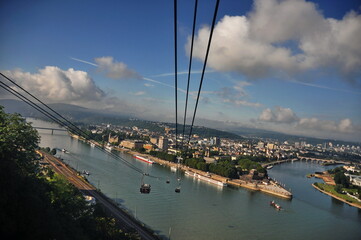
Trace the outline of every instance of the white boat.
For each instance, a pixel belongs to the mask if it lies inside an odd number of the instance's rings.
[[[97,146],[92,142],[90,142],[90,146],[93,147]]]
[[[213,178],[208,177],[195,173],[187,171],[185,171],[185,174],[196,178],[204,181],[207,182],[214,184],[218,186],[224,187],[227,186],[227,183],[226,183],[212,179]]]
[[[177,170],[177,168],[173,166],[170,167],[170,168],[172,172],[176,172]]]
[[[133,157],[139,160],[147,163],[152,164],[155,162],[149,159],[138,155],[134,155]]]
[[[61,151],[65,153],[70,153],[65,149],[63,148]]]
[[[273,168],[273,165],[270,165],[265,168],[268,170]]]
[[[113,147],[108,145],[104,147],[106,148],[105,149],[109,151],[110,151],[114,148]]]

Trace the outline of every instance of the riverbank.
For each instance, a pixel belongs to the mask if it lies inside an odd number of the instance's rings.
[[[169,166],[167,167],[171,168],[172,167],[185,172],[192,173],[187,175],[198,175],[202,177],[196,177],[199,179],[206,182],[218,182],[214,184],[219,186],[230,185],[238,187],[242,187],[250,190],[263,192],[271,195],[287,199],[292,199],[292,193],[288,191],[282,187],[271,181],[270,184],[265,184],[260,181],[247,182],[240,179],[232,179],[221,176],[216,174],[210,173],[195,169],[179,164],[160,159],[156,157],[152,156],[148,154],[141,154],[135,151],[130,150],[126,153],[133,155],[139,155],[148,158],[161,165]]]
[[[85,195],[90,196],[96,199],[96,202],[101,204],[109,215],[115,218],[119,224],[127,229],[133,229],[138,232],[142,239],[155,240],[160,239],[152,230],[143,223],[136,219],[130,214],[123,209],[119,208],[118,204],[106,196],[97,189],[84,178],[74,169],[65,163],[60,159],[52,155],[48,154],[44,152],[39,152],[44,159],[53,170],[58,174],[62,176],[66,179],[73,185],[81,192]]]
[[[140,153],[133,150],[116,147],[112,149],[118,151],[132,155],[138,155],[143,157],[148,158],[158,164],[166,166],[170,168],[176,168],[181,171],[191,173],[187,175],[195,176],[202,181],[214,183],[215,185],[222,186],[230,185],[238,187],[242,187],[254,191],[258,191],[278,197],[286,199],[292,199],[292,193],[283,188],[272,181],[268,184],[266,184],[261,181],[255,181],[257,180],[247,182],[240,179],[232,179],[228,178],[215,174],[191,168],[187,166],[164,160],[144,153]],[[83,138],[73,134],[70,134],[70,136],[79,140],[90,143],[96,144],[97,146],[102,147],[102,145],[93,141],[88,141]]]
[[[347,204],[354,207],[361,209],[361,203],[354,203],[350,202],[343,198],[335,195],[335,194],[332,193],[322,189],[314,184],[312,184],[313,187],[319,191],[330,196]],[[350,201],[352,201],[351,199]]]

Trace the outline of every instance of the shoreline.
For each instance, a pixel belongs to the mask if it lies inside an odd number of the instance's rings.
[[[116,147],[114,147],[113,150],[133,155],[137,155],[147,157],[155,162],[160,165],[164,165],[170,168],[174,167],[184,172],[188,171],[189,172],[203,176],[201,178],[197,178],[205,182],[209,182],[208,179],[212,181],[219,182],[220,185],[226,184],[238,187],[242,187],[254,191],[258,191],[278,197],[285,199],[291,200],[293,196],[292,193],[281,187],[275,184],[266,185],[262,183],[246,182],[240,179],[230,179],[216,174],[210,173],[195,169],[189,167],[181,164],[179,165],[176,163],[167,161],[144,153],[140,153],[133,150]],[[94,141],[88,141],[83,138],[73,134],[69,133],[71,137],[81,140],[87,143],[93,143],[102,148],[102,145]],[[214,184],[217,186],[218,184]]]
[[[126,208],[120,207],[123,205],[116,202],[112,199],[104,194],[91,183],[75,169],[71,166],[67,164],[61,159],[57,157],[42,151],[37,151],[39,155],[43,156],[44,161],[48,162],[53,171],[62,176],[71,184],[81,192],[84,196],[86,195],[91,196],[95,198],[97,203],[101,204],[106,211],[109,216],[115,218],[118,224],[123,228],[127,228],[134,229],[139,235],[143,239],[161,239],[154,230],[138,219],[133,216]]]
[[[319,191],[334,198],[343,202],[353,207],[355,207],[361,209],[361,205],[356,205],[358,204],[348,202],[345,200],[335,195],[333,195],[333,194],[321,189],[318,187],[313,183],[312,186]]]

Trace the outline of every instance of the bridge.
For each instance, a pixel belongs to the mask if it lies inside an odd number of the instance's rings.
[[[36,129],[47,130],[51,130],[51,134],[55,133],[53,132],[56,131],[65,131],[65,132],[68,130],[59,128],[54,128],[40,127],[32,127]]]
[[[327,159],[323,159],[307,157],[297,157],[299,158],[281,160],[271,162],[262,164],[261,163],[262,167],[266,167],[271,165],[275,165],[288,162],[301,161],[306,161],[306,162],[310,161],[315,162],[321,164],[348,164],[349,162],[344,161],[340,161]]]

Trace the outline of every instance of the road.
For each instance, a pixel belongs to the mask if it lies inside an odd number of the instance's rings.
[[[112,216],[122,223],[128,228],[133,228],[138,232],[142,239],[147,240],[159,239],[159,238],[150,233],[142,226],[140,224],[130,217],[122,210],[116,206],[104,196],[97,191],[96,188],[79,176],[76,171],[71,168],[67,166],[61,161],[55,157],[47,153],[41,152],[44,156],[44,160],[49,163],[52,169],[57,173],[64,176],[70,182],[83,193],[91,196],[95,198],[97,202],[102,204],[109,212],[111,212]]]

